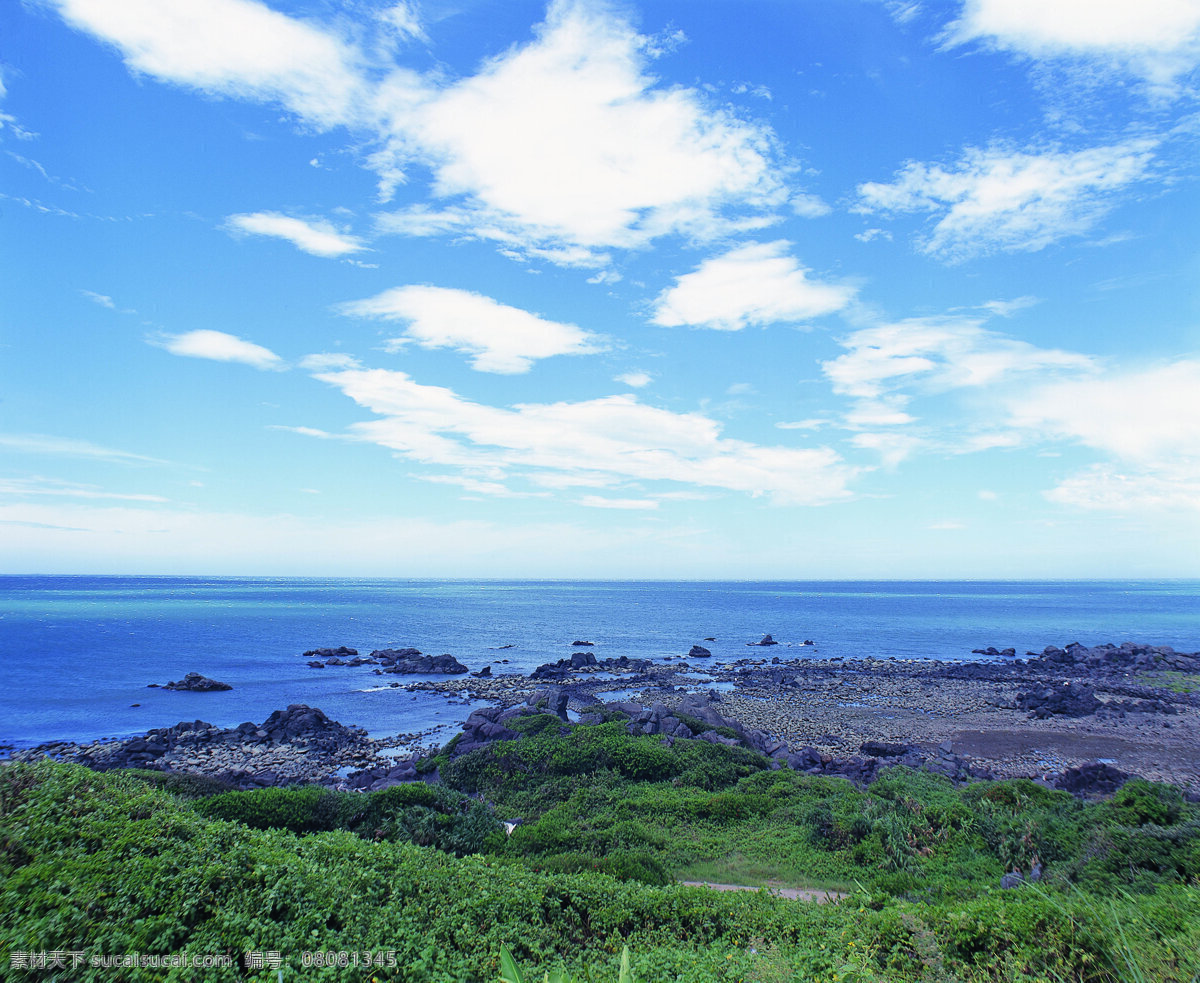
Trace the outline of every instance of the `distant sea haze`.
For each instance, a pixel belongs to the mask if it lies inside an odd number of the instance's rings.
[[[296,702],[318,706],[335,719],[384,735],[443,727],[445,740],[471,707],[434,694],[412,694],[385,684],[410,677],[374,676],[370,666],[311,669],[300,655],[309,648],[346,645],[368,654],[373,648],[411,646],[427,654],[451,653],[474,671],[491,664],[493,673],[523,672],[570,654],[573,641],[591,641],[597,659],[684,657],[693,644],[704,644],[718,661],[764,657],[977,659],[971,650],[990,647],[1040,651],[1049,644],[1137,641],[1200,651],[1200,581],[1089,581],[749,582],[414,580],[257,578],[0,576],[0,646],[4,654],[5,685],[0,688],[0,743],[22,745],[128,735],[199,718],[224,727],[262,720],[272,711]],[[147,685],[180,679],[192,670],[233,685],[222,693],[167,692]],[[781,644],[770,649],[746,648],[768,632]]]

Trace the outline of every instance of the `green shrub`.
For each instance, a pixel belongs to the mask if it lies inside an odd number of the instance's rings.
[[[1138,778],[1128,782],[1117,791],[1109,804],[1113,820],[1121,825],[1136,826],[1150,825],[1167,826],[1177,822],[1183,809],[1183,799],[1179,790],[1170,786],[1151,782]]]
[[[258,829],[285,829],[298,833],[333,830],[342,826],[356,803],[354,793],[338,793],[322,787],[309,785],[281,787],[228,792],[197,801],[195,808],[204,815],[240,823]]]

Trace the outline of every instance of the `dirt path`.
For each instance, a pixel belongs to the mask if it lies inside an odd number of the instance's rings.
[[[786,888],[768,884],[764,887],[693,881],[683,881],[684,886],[697,886],[719,891],[751,891],[766,890],[770,893],[783,898],[822,902],[837,900],[847,897],[844,893],[830,890]]]

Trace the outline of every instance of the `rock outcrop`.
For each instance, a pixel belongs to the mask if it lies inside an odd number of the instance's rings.
[[[466,673],[470,670],[451,655],[423,656],[418,650],[405,648],[398,650],[386,649],[376,650],[371,653],[371,657],[383,667],[376,672],[403,674],[447,674],[454,675]]]
[[[189,672],[181,680],[168,682],[161,687],[166,690],[196,692],[206,692],[227,691],[233,688],[230,684],[218,681],[194,672]]]

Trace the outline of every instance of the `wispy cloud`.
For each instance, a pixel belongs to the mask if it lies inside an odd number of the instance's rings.
[[[19,453],[28,453],[101,460],[126,463],[166,464],[170,462],[153,457],[106,447],[83,440],[40,434],[0,434],[0,446]]]
[[[1091,511],[1131,513],[1166,512],[1200,512],[1200,495],[1196,492],[1200,483],[1200,469],[1172,467],[1150,471],[1115,467],[1110,464],[1098,464],[1063,479],[1053,488],[1044,493],[1047,499],[1058,504]]]
[[[362,240],[337,229],[332,223],[324,220],[302,219],[275,212],[257,212],[232,215],[226,220],[226,228],[236,234],[264,236],[285,239],[302,251],[318,257],[338,257],[361,251],[366,248]]]
[[[345,315],[408,322],[404,337],[388,342],[389,350],[396,351],[411,341],[425,348],[448,348],[471,354],[473,368],[481,371],[504,374],[526,373],[536,360],[559,355],[591,354],[602,350],[600,339],[572,324],[552,321],[473,292],[439,287],[414,285],[392,289],[367,299],[339,305],[338,310]]]
[[[115,310],[117,306],[111,297],[88,290],[81,290],[80,293],[86,298],[99,306]]]
[[[85,485],[48,478],[36,477],[23,479],[0,479],[0,495],[43,497],[41,496],[131,501],[150,503],[164,503],[169,500],[160,496],[150,494],[109,492],[92,485]]]
[[[704,261],[696,270],[678,278],[674,286],[662,292],[656,302],[653,321],[664,326],[692,325],[720,330],[739,330],[752,325],[761,326],[779,322],[795,324],[843,309],[855,295],[852,287],[809,280],[808,273],[788,252],[791,244],[784,240],[768,243],[749,243]]]
[[[857,212],[927,212],[937,218],[932,230],[916,239],[921,252],[953,263],[997,251],[1037,251],[1064,238],[1087,234],[1116,203],[1118,194],[1147,175],[1156,143],[1144,138],[1116,145],[1071,152],[1022,150],[1001,146],[968,149],[954,166],[908,162],[890,183],[871,182],[858,186]]]
[[[151,343],[176,355],[245,364],[258,369],[282,369],[285,365],[280,357],[266,348],[224,332],[207,329],[201,329],[177,335],[169,335],[148,339]]]
[[[848,496],[846,485],[856,472],[832,449],[765,446],[723,437],[716,421],[695,413],[679,414],[639,403],[632,395],[613,396],[573,403],[521,404],[509,410],[468,401],[449,389],[418,384],[404,373],[384,370],[350,370],[316,375],[377,415],[377,419],[356,424],[349,431],[356,439],[386,446],[413,462],[454,467],[473,475],[489,468],[495,481],[510,473],[529,474],[534,481],[546,475],[572,483],[578,477],[588,484],[642,480],[665,481],[766,495],[779,504],[821,504]]]
[[[651,499],[609,498],[595,495],[588,495],[579,499],[577,504],[585,507],[594,508],[642,511],[657,510],[659,506],[659,501]]]
[[[836,392],[873,401],[905,391],[929,393],[993,385],[1016,373],[1040,372],[1057,369],[1085,372],[1095,368],[1095,360],[1086,355],[1055,349],[1046,349],[987,330],[978,319],[951,316],[909,319],[858,330],[840,341],[847,353],[821,364]]]

